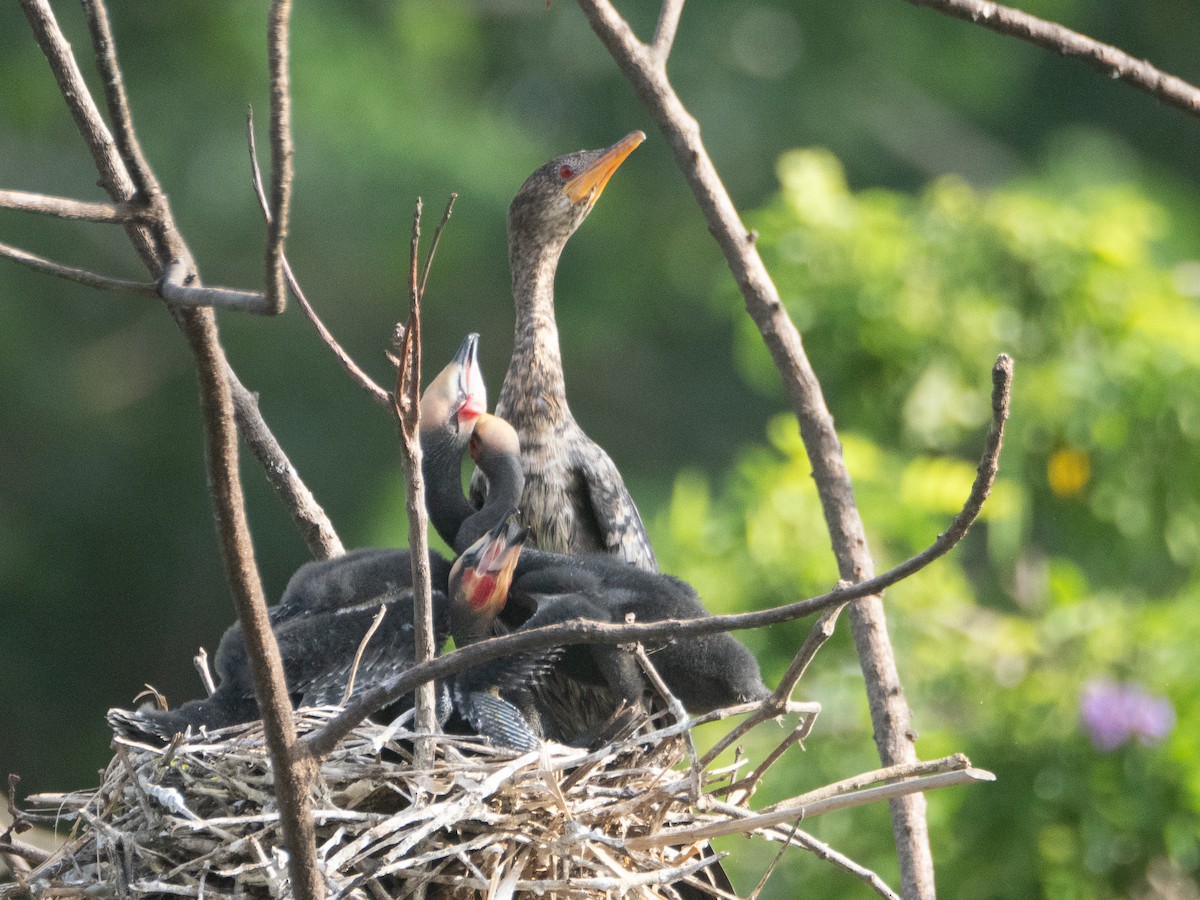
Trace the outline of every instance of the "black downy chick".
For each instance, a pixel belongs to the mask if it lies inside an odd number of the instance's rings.
[[[509,745],[522,750],[545,738],[572,745],[589,744],[621,706],[640,707],[649,686],[634,656],[615,645],[589,644],[482,665],[464,676],[456,690],[467,688],[475,695],[489,693],[524,712],[524,729],[508,714],[505,733],[521,734]],[[522,549],[525,537],[518,528],[496,529],[491,534],[492,545],[481,551],[509,563],[518,556],[506,596],[510,617],[532,611],[519,627],[525,629],[579,619],[621,624],[631,614],[637,623],[711,616],[691,586],[672,576],[645,572],[610,557],[563,555]],[[673,639],[647,646],[651,660],[669,689],[693,715],[743,702],[765,699],[769,694],[754,656],[730,633]],[[538,673],[524,682],[512,679],[512,672]],[[529,703],[510,703],[515,691],[531,698]]]
[[[302,566],[292,577],[281,600],[269,613],[294,706],[336,705],[343,697],[355,654],[382,604],[387,609],[378,629],[367,644],[355,677],[355,693],[412,665],[414,650],[410,554],[407,550],[370,548]],[[432,490],[428,495],[431,514],[446,530],[453,545],[461,540],[457,534],[486,529],[507,511],[513,499],[499,509],[503,491],[480,512],[471,508],[461,493],[461,459],[487,403],[478,361],[478,335],[466,337],[453,361],[432,382],[422,397],[422,439],[428,448],[423,469],[427,481],[436,487],[452,479],[453,491]],[[212,696],[169,710],[109,711],[109,721],[120,733],[168,738],[187,729],[217,728],[258,718],[258,710],[240,626],[235,623],[222,637],[214,662],[220,685]],[[430,552],[435,640],[440,647],[449,632],[449,612],[446,592],[451,566],[440,554]],[[411,706],[411,698],[389,709],[396,714]],[[519,496],[520,485],[506,489]],[[482,436],[475,443],[487,446]]]

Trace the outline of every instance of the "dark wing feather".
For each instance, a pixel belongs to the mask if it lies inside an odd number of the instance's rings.
[[[640,515],[614,462],[599,445],[582,435],[582,440],[572,454],[572,463],[586,489],[587,513],[594,522],[597,536],[607,553],[622,559],[646,571],[658,572],[658,564]]]

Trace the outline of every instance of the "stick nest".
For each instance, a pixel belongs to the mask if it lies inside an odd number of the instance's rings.
[[[703,839],[632,850],[625,841],[697,822],[702,779],[686,729],[677,726],[630,738],[593,753],[555,746],[516,757],[470,737],[437,736],[433,770],[419,772],[412,767],[411,733],[365,722],[321,763],[320,793],[314,803],[319,854],[331,897],[363,898],[548,896],[563,897],[678,896],[671,883],[705,884],[703,870],[715,860]],[[24,879],[33,896],[287,897],[286,860],[274,799],[271,766],[260,723],[212,732],[162,748],[116,738],[116,752],[97,791],[30,797],[43,810],[25,815],[75,823],[66,847]],[[320,726],[331,713],[306,709],[297,721],[301,732]]]

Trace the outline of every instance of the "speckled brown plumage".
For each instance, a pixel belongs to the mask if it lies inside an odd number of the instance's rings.
[[[573,153],[553,160],[530,175],[511,204],[508,218],[509,250],[516,315],[514,350],[495,411],[509,421],[519,433],[526,482],[521,507],[533,544],[542,549],[566,553],[600,552],[616,556],[648,571],[657,571],[657,562],[636,507],[612,459],[577,424],[568,406],[554,308],[554,280],[559,258],[569,237],[586,217],[615,168],[646,136],[636,131],[609,149]],[[482,493],[480,484],[475,484],[476,497]]]

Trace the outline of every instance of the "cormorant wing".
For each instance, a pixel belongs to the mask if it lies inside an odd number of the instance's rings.
[[[606,552],[647,571],[658,572],[658,564],[638,510],[614,462],[603,449],[585,436],[588,445],[586,454],[577,448],[572,455],[572,463],[587,492],[581,494],[587,501],[588,510],[595,525],[595,532]]]

